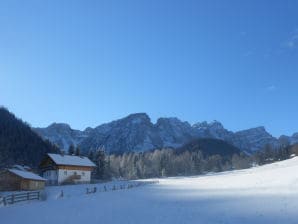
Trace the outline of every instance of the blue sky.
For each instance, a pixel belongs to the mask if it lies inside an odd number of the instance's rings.
[[[285,0],[269,1],[210,0],[200,1],[153,0],[149,1],[132,0],[122,1],[65,1],[59,0],[38,1],[6,1],[0,2],[0,103],[33,126],[46,126],[55,121],[69,123],[73,128],[83,129],[88,126],[92,127],[137,112],[147,112],[154,123],[158,117],[176,117],[190,122],[219,120],[229,129],[234,131],[262,125],[275,136],[298,132],[297,112],[298,82],[298,2]]]

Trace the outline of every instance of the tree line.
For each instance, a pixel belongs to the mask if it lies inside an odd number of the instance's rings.
[[[115,155],[117,154],[106,154],[104,150],[100,149],[94,151],[90,151],[88,157],[96,164],[96,168],[93,173],[94,178],[99,179],[109,179],[113,178],[134,179],[161,177],[198,175],[210,172],[218,172],[239,169],[243,169],[287,159],[293,154],[298,155],[298,145],[292,146],[286,146],[275,149],[268,145],[262,150],[252,154],[240,153],[225,157],[217,154],[205,156],[201,151],[190,151],[178,152],[173,149],[162,149],[144,152],[131,152]]]

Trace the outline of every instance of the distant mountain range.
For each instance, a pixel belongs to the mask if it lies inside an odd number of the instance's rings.
[[[298,143],[298,132],[292,136],[282,136],[277,139],[267,132],[264,127],[258,127],[236,132],[230,131],[224,128],[220,122],[214,121],[210,123],[206,122],[201,122],[191,125],[187,122],[183,122],[177,118],[159,118],[156,123],[152,123],[148,115],[144,113],[136,113],[112,122],[100,125],[94,128],[87,128],[83,131],[72,129],[68,124],[58,123],[54,123],[45,128],[33,128],[34,131],[40,135],[43,139],[47,139],[53,143],[58,145],[61,149],[67,150],[71,144],[80,147],[83,152],[87,152],[100,147],[109,152],[118,152],[141,151],[167,147],[178,148],[186,144],[195,139],[202,138],[206,138],[223,140],[240,149],[247,152],[254,152],[263,149],[267,144],[275,148],[285,144],[291,144]]]

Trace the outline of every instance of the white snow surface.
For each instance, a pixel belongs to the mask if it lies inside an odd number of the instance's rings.
[[[81,156],[65,155],[58,154],[54,154],[48,153],[48,156],[58,165],[65,165],[82,166],[89,166],[93,167],[96,165],[91,161],[89,159],[89,158]]]
[[[244,170],[234,171],[191,177],[182,177],[159,179],[159,183],[123,190],[100,192],[93,194],[84,194],[86,185],[52,187],[47,188],[48,196],[47,201],[39,201],[28,204],[13,205],[0,208],[1,221],[6,224],[28,223],[33,224],[37,223],[50,224],[70,223],[75,224],[83,223],[94,224],[103,223],[107,224],[126,223],[133,224],[148,223],[175,224],[188,223],[193,224],[208,223],[239,223],[243,224],[254,223],[298,223],[298,158],[296,157],[288,160],[267,165]],[[62,188],[64,192],[64,198],[57,197]],[[103,186],[102,185],[87,185],[88,186]],[[110,185],[115,184],[113,181]]]
[[[15,174],[16,175],[25,179],[36,180],[45,181],[47,180],[34,173],[22,170],[12,169],[8,169],[10,172]]]

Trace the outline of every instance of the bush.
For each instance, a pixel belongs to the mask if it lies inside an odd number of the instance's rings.
[[[47,200],[47,194],[45,190],[44,190],[40,192],[40,200],[45,201]]]

